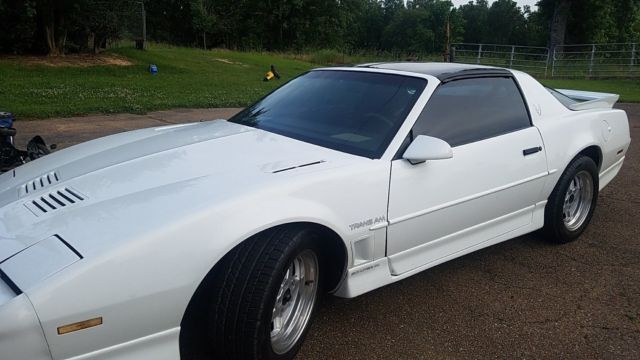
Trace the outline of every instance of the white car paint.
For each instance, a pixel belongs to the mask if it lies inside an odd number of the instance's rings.
[[[538,229],[543,226],[545,202],[566,166],[576,154],[593,144],[601,149],[600,186],[604,187],[619,171],[630,141],[626,113],[601,106],[574,112],[561,105],[536,80],[521,72],[513,72],[527,100],[534,127],[453,149],[453,158],[414,165],[393,158],[439,82],[436,77],[413,72],[365,68],[341,68],[345,71],[364,71],[408,75],[427,79],[429,83],[381,159],[371,160],[221,120],[135,131],[86,142],[27,164],[0,176],[0,267],[8,276],[0,282],[0,354],[10,359],[179,359],[179,323],[198,284],[222,256],[248,237],[273,226],[295,222],[317,223],[332,230],[342,239],[348,256],[344,279],[335,293],[339,296],[353,297],[467,253]],[[36,204],[59,191],[80,196],[54,210],[41,212]],[[58,336],[57,327],[101,316],[103,325]],[[523,159],[522,149],[538,145],[545,150]],[[24,292],[16,296],[7,285],[10,280]],[[425,227],[432,229],[428,234],[418,230]]]
[[[499,224],[493,223],[485,236],[491,238],[530,224],[534,205],[546,198],[541,194],[548,171],[544,153],[540,152],[524,158],[522,149],[541,146],[542,140],[536,128],[531,127],[526,129],[493,138],[490,142],[480,141],[456,147],[452,159],[413,165],[402,159],[394,160],[392,164],[389,207],[388,252],[392,274],[398,275],[432,261],[471,246],[478,238],[477,230],[461,233],[452,240],[450,235],[478,224],[484,224],[500,217],[506,216]]]
[[[618,94],[592,92],[561,89],[556,90],[576,100],[581,100],[583,101],[570,106],[570,110],[584,110],[602,108],[609,108],[613,107],[619,98]]]

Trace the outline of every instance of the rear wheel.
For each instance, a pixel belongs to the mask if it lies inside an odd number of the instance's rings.
[[[321,290],[321,258],[316,233],[302,228],[277,228],[260,235],[242,244],[226,257],[221,272],[215,277],[208,326],[208,342],[211,346],[210,353],[214,359],[292,359],[298,351],[307,332],[316,308]]]
[[[573,241],[586,229],[591,219],[596,205],[599,187],[598,180],[597,166],[591,158],[580,155],[572,161],[560,178],[547,203],[545,213],[545,222],[544,231],[549,239],[561,243]]]

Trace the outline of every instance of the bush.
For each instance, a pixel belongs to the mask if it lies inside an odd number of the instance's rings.
[[[35,2],[30,0],[6,0],[4,1],[0,0],[0,53],[19,54],[31,51],[34,44],[34,37],[33,35],[36,31]]]
[[[345,63],[345,58],[343,54],[335,50],[326,49],[324,50],[320,50],[313,52],[309,54],[308,61],[312,63],[324,65],[341,64]]]

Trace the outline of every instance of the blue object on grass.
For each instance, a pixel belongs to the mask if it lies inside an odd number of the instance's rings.
[[[13,123],[15,120],[15,115],[9,112],[1,112],[0,110],[0,128],[11,128],[13,127]]]
[[[156,75],[158,73],[158,69],[156,65],[154,64],[150,64],[149,67],[149,71],[152,75]]]

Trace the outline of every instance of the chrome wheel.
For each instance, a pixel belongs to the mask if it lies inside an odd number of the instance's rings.
[[[593,180],[591,174],[586,171],[581,171],[575,175],[575,176],[570,183],[565,196],[563,208],[563,220],[566,228],[570,231],[575,231],[583,225],[591,209],[593,197]]]
[[[271,343],[273,351],[277,354],[284,354],[293,348],[302,335],[308,323],[315,304],[318,285],[318,258],[312,250],[305,250],[294,258],[287,269],[277,294],[272,314],[271,327]]]

